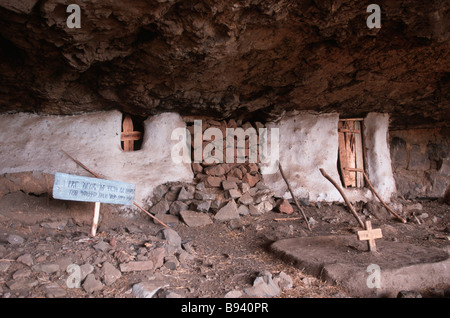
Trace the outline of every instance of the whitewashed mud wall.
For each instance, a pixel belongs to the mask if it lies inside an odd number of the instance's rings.
[[[387,114],[369,113],[364,120],[364,131],[366,152],[367,168],[367,173],[369,176],[371,182],[382,199],[389,202],[391,197],[392,193],[396,192],[395,180],[393,174],[391,161],[390,148],[388,140],[389,117]]]
[[[171,158],[171,148],[176,142],[171,140],[171,133],[176,128],[185,127],[185,123],[178,114],[166,113],[149,118],[144,122],[145,132],[142,146],[140,150],[132,152],[124,152],[121,148],[120,141],[122,114],[117,111],[112,111],[73,116],[41,116],[25,113],[0,115],[0,174],[21,172],[36,171],[52,174],[59,172],[88,176],[92,176],[82,169],[60,150],[63,149],[95,172],[111,180],[118,180],[136,184],[136,202],[143,203],[144,199],[152,193],[154,188],[160,184],[171,181],[192,181],[193,173],[190,164],[174,164]]]
[[[34,171],[52,174],[59,172],[88,176],[90,175],[60,151],[62,148],[96,172],[111,180],[118,180],[136,184],[136,201],[141,203],[152,194],[154,188],[160,184],[172,181],[192,182],[194,175],[190,163],[174,163],[171,156],[172,148],[180,141],[171,141],[171,135],[175,128],[185,128],[186,124],[178,114],[166,113],[149,118],[144,122],[145,130],[142,149],[132,152],[123,152],[120,146],[122,113],[115,111],[73,116],[40,116],[26,113],[0,115],[0,174]],[[297,198],[302,198],[314,202],[327,201],[325,202],[343,201],[341,196],[331,183],[321,175],[319,168],[323,168],[331,177],[340,182],[337,165],[338,147],[338,114],[321,114],[300,113],[285,118],[277,122],[268,122],[266,128],[279,128],[279,159]],[[388,140],[388,131],[389,119],[387,115],[370,113],[365,120],[365,137],[367,156],[367,171],[374,187],[387,202],[396,190],[392,171]],[[285,183],[278,171],[276,173],[263,175],[265,183],[275,191],[277,197],[291,198]],[[344,189],[351,201],[374,199],[368,189]]]
[[[279,151],[280,162],[293,190],[296,197],[305,199],[314,202],[327,201],[325,202],[343,201],[342,197],[332,184],[318,171],[321,167],[335,180],[340,184],[337,162],[338,156],[338,128],[339,114],[323,114],[299,113],[285,118],[275,123],[267,123],[266,128],[279,128],[279,138],[280,142]],[[395,190],[395,182],[393,177],[388,143],[387,139],[389,119],[387,115],[372,113],[367,116],[365,123],[365,134],[367,157],[368,175],[375,188],[385,201],[389,202],[392,194]],[[281,196],[287,198],[291,198],[286,185],[279,172],[263,176],[265,183],[275,190],[277,196]],[[361,189],[344,189],[349,199],[355,201],[373,199],[371,192],[366,188]]]

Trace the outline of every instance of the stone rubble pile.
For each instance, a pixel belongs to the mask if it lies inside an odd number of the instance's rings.
[[[169,183],[160,185],[154,190],[153,195],[147,202],[151,213],[167,224],[176,224],[181,220],[189,226],[196,227],[210,224],[215,221],[222,222],[233,220],[245,215],[257,216],[274,209],[279,212],[289,214],[293,212],[293,208],[287,200],[275,197],[273,191],[265,185],[257,162],[252,162],[249,157],[249,149],[250,145],[257,147],[259,141],[258,130],[265,126],[257,121],[253,125],[248,122],[244,123],[232,119],[227,122],[210,120],[202,121],[202,134],[210,128],[218,128],[222,133],[222,141],[223,149],[217,150],[214,156],[218,155],[225,160],[227,147],[243,147],[236,142],[233,146],[226,143],[227,133],[227,128],[242,128],[246,133],[252,127],[257,139],[253,139],[252,134],[248,134],[245,138],[245,154],[244,163],[238,163],[236,150],[233,163],[208,163],[204,157],[202,163],[192,162],[192,168],[195,175],[194,184],[182,183]],[[191,133],[192,155],[196,151],[195,134],[196,133],[194,126],[187,126]],[[202,153],[210,143],[204,141],[201,146]],[[248,141],[252,139],[253,145]]]
[[[197,184],[175,183],[164,184],[157,187],[154,192],[154,196],[149,201],[149,211],[163,222],[169,225],[174,225],[181,221],[192,227],[204,226],[216,222],[227,222],[245,215],[258,216],[274,209],[279,212],[289,214],[293,212],[291,204],[285,199],[276,198],[273,191],[262,182],[257,171],[257,167],[253,167],[249,164],[242,164],[238,167],[233,167],[240,171],[245,170],[249,177],[240,179],[234,177],[228,178],[225,167],[229,164],[218,164],[210,167],[225,173],[212,176],[220,180],[212,185],[207,181],[201,181]],[[254,175],[250,174],[253,169]]]

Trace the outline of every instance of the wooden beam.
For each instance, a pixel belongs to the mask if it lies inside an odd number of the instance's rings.
[[[339,119],[339,121],[362,121],[365,119],[363,118],[352,118],[348,119]]]
[[[360,130],[352,129],[347,129],[341,128],[343,129],[338,129],[339,132],[353,133],[360,134],[361,132]]]
[[[133,141],[140,140],[142,137],[142,133],[138,131],[133,131],[131,132],[122,132],[121,135],[121,141]]]

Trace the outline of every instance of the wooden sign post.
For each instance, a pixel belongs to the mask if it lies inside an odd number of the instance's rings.
[[[382,233],[381,229],[372,229],[372,226],[370,221],[365,222],[366,226],[366,230],[357,232],[358,238],[360,240],[368,240],[368,244],[370,252],[377,252],[376,248],[375,239],[382,238]]]
[[[123,182],[71,175],[62,173],[56,173],[53,189],[53,198],[65,200],[91,202],[95,202],[94,215],[91,230],[91,235],[95,237],[100,214],[100,203],[105,203],[127,205],[131,205],[134,203],[135,189],[135,185]]]

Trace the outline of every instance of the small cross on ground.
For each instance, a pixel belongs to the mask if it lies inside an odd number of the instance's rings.
[[[367,240],[368,242],[369,249],[372,253],[377,251],[376,246],[375,239],[382,238],[382,234],[381,229],[372,229],[372,226],[370,221],[366,221],[365,223],[366,227],[366,230],[357,232],[358,238],[360,240]]]

